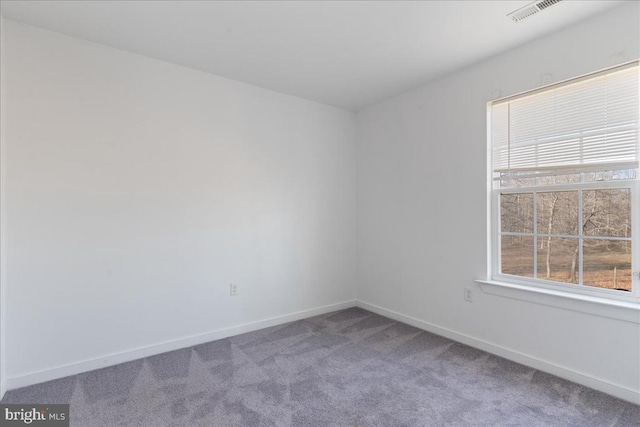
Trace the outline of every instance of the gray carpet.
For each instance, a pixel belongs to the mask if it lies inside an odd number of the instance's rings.
[[[434,426],[456,425],[509,426],[640,426],[640,407],[601,393],[357,308],[346,310],[291,323],[8,392],[2,403],[70,403],[72,426]]]

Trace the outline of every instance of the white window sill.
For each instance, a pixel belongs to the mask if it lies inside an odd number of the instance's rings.
[[[555,290],[490,280],[477,280],[483,293],[535,303],[600,316],[640,324],[640,303],[611,300],[604,298],[577,294]]]

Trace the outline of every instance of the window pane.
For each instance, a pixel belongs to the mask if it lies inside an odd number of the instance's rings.
[[[534,270],[533,267],[533,238],[528,236],[501,236],[501,273],[529,277],[533,277]]]
[[[589,190],[583,192],[583,235],[590,236],[631,237],[631,197],[630,189],[613,189]]]
[[[585,285],[604,288],[619,289],[631,291],[632,278],[631,267],[631,241],[623,241],[592,239],[584,239],[583,244],[583,282]]]
[[[603,181],[618,180],[635,179],[638,172],[634,169],[626,169],[624,170],[603,171],[597,172],[590,172],[584,174],[584,181],[586,182]]]
[[[532,193],[518,193],[516,194],[501,194],[501,231],[506,232],[533,233],[533,197]]]
[[[563,174],[561,175],[555,175],[540,177],[537,178],[537,185],[550,185],[563,184],[580,183],[580,174]]]
[[[554,238],[538,237],[537,260],[537,278],[562,282],[574,283],[578,283],[579,279],[579,265],[578,238]]]
[[[537,208],[537,234],[553,234],[576,235],[578,226],[578,191],[564,191],[562,192],[556,192],[538,193],[536,198]]]
[[[506,176],[501,176],[500,181],[500,187],[503,188],[524,187],[528,187],[536,185],[535,178],[531,177],[519,177],[512,175],[504,175]]]

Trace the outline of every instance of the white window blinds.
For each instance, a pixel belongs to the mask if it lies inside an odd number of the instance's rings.
[[[491,134],[494,177],[516,174],[523,175],[554,172],[583,172],[607,169],[628,169],[638,167],[640,106],[639,93],[639,69],[638,62],[495,102],[491,106]]]

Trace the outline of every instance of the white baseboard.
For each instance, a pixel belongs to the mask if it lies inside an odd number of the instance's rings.
[[[357,301],[357,306],[375,313],[445,337],[461,343],[469,345],[504,358],[565,379],[605,393],[636,404],[640,404],[640,392],[596,378],[556,364],[546,361],[500,346],[427,322],[386,309],[379,306],[361,301]]]
[[[130,361],[209,342],[286,323],[356,306],[356,300],[351,300],[325,306],[261,320],[197,335],[139,348],[95,358],[23,375],[7,378],[6,385],[7,390],[14,389],[65,377]]]
[[[70,364],[14,377],[8,378],[0,384],[0,393],[3,397],[5,391],[56,379],[126,362],[245,333],[343,309],[357,306],[375,313],[460,342],[513,361],[594,389],[636,404],[640,404],[640,392],[602,380],[550,362],[546,361],[500,346],[427,322],[369,303],[353,300],[270,318],[171,341]]]

